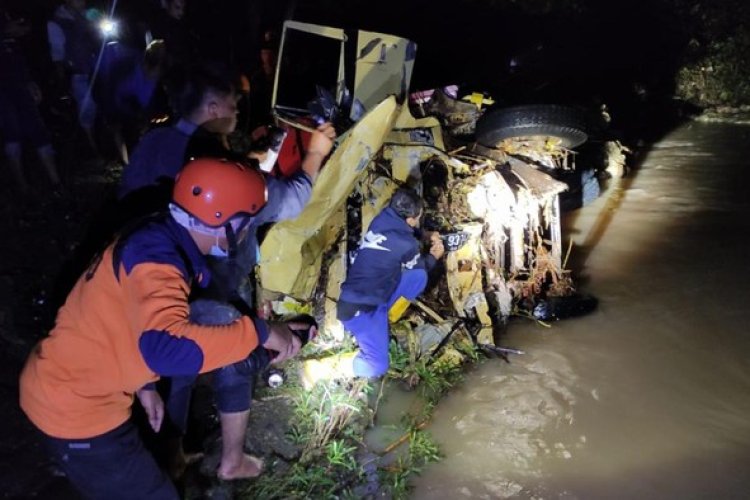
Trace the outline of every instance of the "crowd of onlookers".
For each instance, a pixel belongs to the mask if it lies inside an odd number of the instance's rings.
[[[22,195],[31,191],[51,189],[55,195],[64,196],[66,179],[60,173],[58,149],[75,144],[72,162],[88,158],[115,160],[127,165],[139,139],[148,129],[176,122],[179,114],[175,101],[193,74],[210,66],[213,73],[223,72],[222,78],[231,78],[242,98],[238,103],[241,128],[246,131],[268,122],[272,76],[275,68],[274,37],[268,32],[264,37],[259,34],[260,19],[247,21],[256,26],[254,43],[243,48],[241,58],[216,42],[213,53],[208,49],[215,40],[186,21],[186,0],[146,0],[97,4],[92,0],[65,0],[54,3],[39,1],[32,3],[0,1],[0,157],[3,178],[9,180],[13,191]],[[35,182],[32,168],[35,159],[44,169],[48,178],[45,182]],[[194,0],[197,7],[202,0]]]

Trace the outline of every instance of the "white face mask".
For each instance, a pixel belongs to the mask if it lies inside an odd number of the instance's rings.
[[[228,257],[228,250],[222,249],[218,243],[218,236],[215,242],[210,248],[208,254],[215,257],[225,258]]]
[[[176,222],[187,229],[207,235],[214,236],[215,240],[214,244],[209,249],[208,255],[221,258],[227,258],[229,254],[228,249],[223,249],[219,244],[219,238],[226,236],[226,230],[224,227],[218,228],[213,228],[207,227],[196,220],[186,212],[171,202],[169,208],[172,215]],[[231,223],[236,234],[241,228],[245,226],[240,219],[235,219]]]

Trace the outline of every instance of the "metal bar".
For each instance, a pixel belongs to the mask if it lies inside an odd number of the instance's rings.
[[[433,310],[427,306],[422,302],[418,300],[415,300],[414,303],[415,304],[433,319],[439,323],[445,322],[445,319],[440,316]]]

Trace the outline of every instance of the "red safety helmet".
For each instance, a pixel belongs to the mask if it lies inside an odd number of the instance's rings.
[[[220,159],[201,158],[190,161],[176,177],[172,199],[175,204],[207,226],[212,227],[221,227],[237,215],[253,216],[267,203],[267,190],[263,174],[256,170],[238,163]]]

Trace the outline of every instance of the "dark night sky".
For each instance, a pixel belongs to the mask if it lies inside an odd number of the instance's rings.
[[[655,10],[654,2],[638,1],[603,2],[593,1],[583,9],[583,15],[576,11],[562,11],[536,15],[514,8],[501,8],[492,6],[501,2],[483,1],[431,2],[426,0],[398,1],[389,0],[369,1],[301,0],[294,2],[290,0],[187,0],[190,21],[195,31],[204,36],[204,44],[217,49],[234,43],[236,52],[241,51],[243,42],[250,43],[262,25],[277,25],[291,11],[295,19],[348,28],[359,28],[396,34],[415,40],[433,63],[455,66],[461,60],[479,64],[482,73],[491,73],[491,67],[514,52],[523,51],[541,41],[549,48],[568,49],[567,57],[574,58],[582,52],[609,49],[611,55],[629,58],[637,52],[646,57],[655,57],[670,34],[669,12]],[[0,0],[13,10],[32,19],[42,20],[54,10],[55,0]],[[158,5],[158,0],[119,0],[118,15],[130,18],[147,18],[151,9]],[[107,6],[109,2],[89,1],[90,6]]]
[[[378,0],[188,0],[188,21],[199,38],[204,56],[229,59],[248,72],[256,65],[260,34],[265,26],[278,27],[290,12],[294,19],[346,28],[357,28],[396,34],[417,41],[418,49],[413,89],[460,83],[477,90],[486,90],[503,99],[522,101],[531,90],[537,99],[585,101],[595,98],[612,99],[632,92],[636,85],[658,95],[670,96],[673,90],[675,73],[682,62],[695,25],[691,25],[685,13],[690,11],[687,0],[629,0],[611,1],[589,0],[530,0],[526,1],[460,0],[449,2]],[[35,21],[37,34],[29,46],[43,72],[45,52],[44,21],[56,4],[53,0],[0,0]],[[119,0],[118,13],[133,28],[136,19],[146,20],[159,0]],[[543,13],[531,12],[523,6],[546,3],[556,9]],[[519,75],[511,76],[507,69],[512,56],[521,62]],[[719,6],[739,0],[703,0],[704,4]],[[90,5],[105,5],[109,2],[89,1]]]

